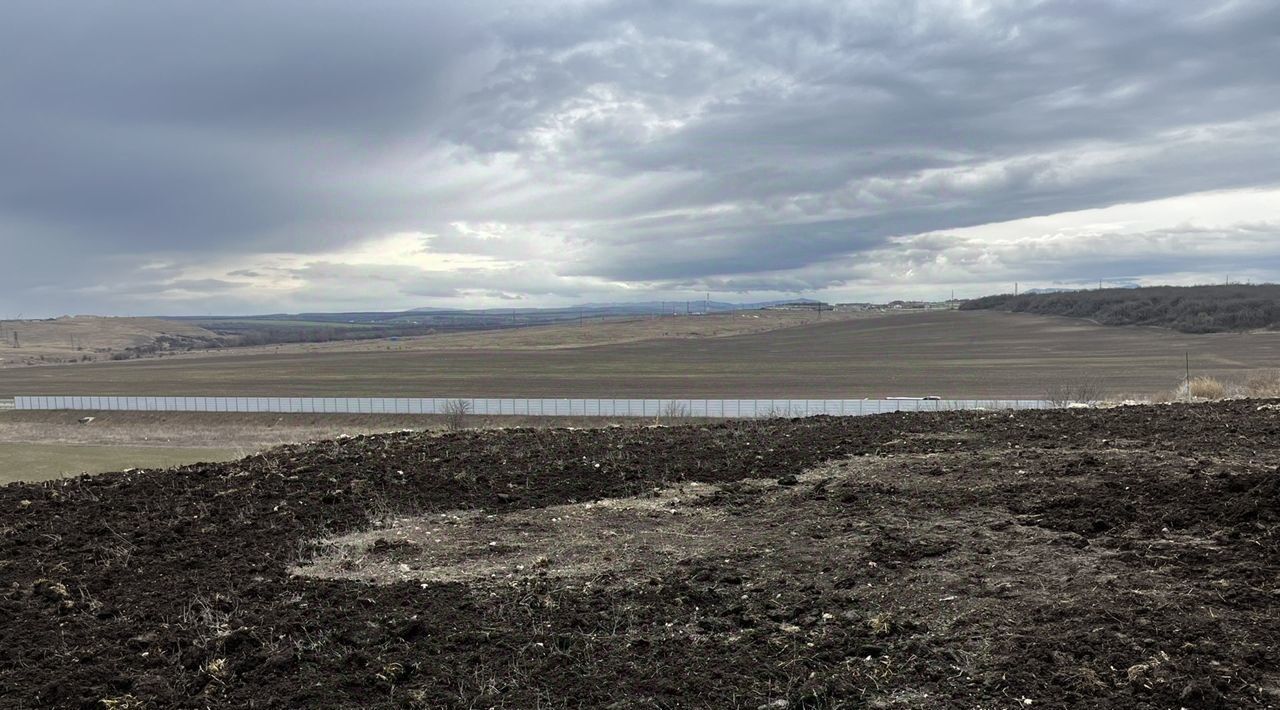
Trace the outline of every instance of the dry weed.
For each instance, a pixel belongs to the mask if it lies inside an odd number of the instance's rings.
[[[1244,391],[1247,396],[1255,398],[1280,398],[1280,370],[1269,370],[1253,374],[1244,382]]]
[[[1213,377],[1205,376],[1200,376],[1192,379],[1188,382],[1187,389],[1190,396],[1194,398],[1211,399],[1220,399],[1226,396],[1227,392],[1227,386],[1222,382]]]

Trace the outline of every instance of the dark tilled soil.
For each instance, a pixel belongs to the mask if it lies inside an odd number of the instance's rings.
[[[0,707],[839,708],[1229,708],[1280,707],[1280,455],[1280,413],[1237,403],[1082,411],[938,414],[734,423],[711,426],[381,435],[279,449],[233,463],[122,473],[0,489]],[[597,499],[636,496],[684,480],[719,484],[701,505],[759,520],[758,540],[735,540],[721,553],[684,556],[653,568],[624,568],[588,580],[533,574],[503,582],[372,584],[291,576],[330,539],[393,516],[475,508],[494,514]]]

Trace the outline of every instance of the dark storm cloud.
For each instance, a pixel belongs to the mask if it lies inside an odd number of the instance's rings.
[[[452,73],[480,44],[463,19],[432,4],[400,2],[166,3],[15,3],[0,10],[0,75],[5,97],[0,119],[0,217],[102,254],[130,250],[225,250],[281,245],[309,247],[371,225],[381,197],[348,183],[354,167],[422,131],[450,97]]]
[[[1280,184],[1280,42],[1280,6],[1266,0],[1181,3],[1125,0],[1069,2],[669,2],[664,0],[444,3],[380,0],[376,2],[15,2],[0,6],[0,236],[10,271],[0,309],[130,311],[147,288],[253,311],[286,307],[267,277],[278,254],[296,255],[283,272],[316,307],[366,296],[365,307],[415,305],[411,299],[479,294],[607,298],[610,288],[704,288],[731,291],[802,291],[845,286],[917,257],[895,238],[1126,202]],[[423,233],[432,251],[488,259],[492,266],[450,275],[436,267],[333,263],[360,242],[398,232]],[[1190,271],[1195,264],[1158,253],[1158,238],[1148,254],[1126,254],[1107,269],[1118,279]],[[1099,265],[1079,254],[1048,265],[1030,259],[1022,265],[1065,280]],[[944,237],[935,262],[961,263],[973,244]],[[1225,252],[1196,259],[1217,269],[1240,257]]]

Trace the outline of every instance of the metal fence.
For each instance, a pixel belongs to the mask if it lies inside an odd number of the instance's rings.
[[[459,410],[458,401],[469,415],[563,416],[756,418],[777,416],[796,417],[820,415],[853,416],[897,412],[970,410],[977,409],[1051,409],[1052,403],[1041,400],[818,399],[662,399],[564,398],[542,399],[510,398],[228,397],[175,396],[143,397],[115,396],[18,396],[13,399],[18,410],[130,411],[381,414],[442,414]]]

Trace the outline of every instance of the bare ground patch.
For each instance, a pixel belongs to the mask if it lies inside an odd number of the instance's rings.
[[[460,510],[389,520],[387,525],[321,542],[322,555],[294,570],[297,574],[322,578],[351,579],[383,584],[411,580],[435,582],[507,581],[527,576],[588,577],[630,569],[659,567],[691,555],[723,552],[742,536],[751,520],[731,517],[718,508],[697,503],[720,491],[717,486],[695,482],[672,488],[658,489],[642,496],[519,510],[496,514],[473,510]]]

